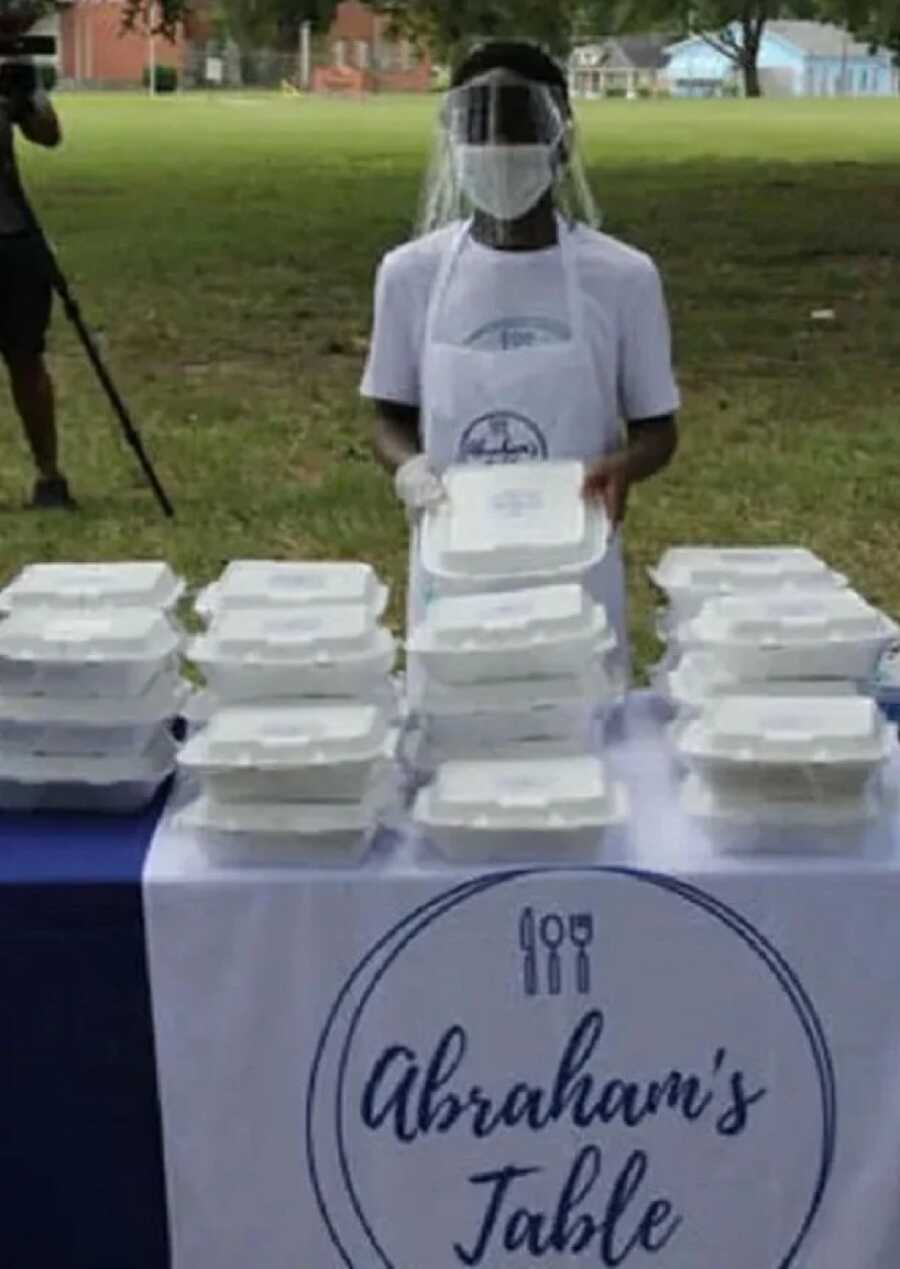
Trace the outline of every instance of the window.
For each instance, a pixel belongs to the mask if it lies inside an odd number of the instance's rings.
[[[868,93],[868,71],[864,69],[860,72],[859,83],[859,91],[862,93]]]
[[[333,56],[334,66],[340,69],[344,69],[346,65],[346,45],[344,40],[335,40],[333,47]]]
[[[368,70],[370,63],[369,46],[366,41],[361,40],[356,42],[356,65],[359,70]]]
[[[381,64],[380,69],[389,73],[395,73],[407,69],[407,45],[402,42],[392,42],[383,44],[381,55]]]

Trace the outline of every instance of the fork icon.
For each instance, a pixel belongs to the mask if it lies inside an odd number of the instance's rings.
[[[593,917],[589,914],[570,915],[569,922],[569,935],[573,946],[577,949],[576,966],[576,983],[578,992],[583,995],[589,994],[591,989],[591,980],[590,959],[587,951],[592,946],[594,935],[594,926]]]

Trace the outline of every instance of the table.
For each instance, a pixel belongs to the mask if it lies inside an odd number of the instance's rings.
[[[9,1269],[165,1269],[169,1262],[158,1105],[141,900],[141,870],[166,797],[164,793],[145,814],[126,818],[0,816],[0,998],[4,1017],[0,1051],[0,1184],[4,1197],[0,1239],[0,1266]]]
[[[634,837],[590,869],[477,871],[444,864],[409,833],[383,840],[364,868],[354,872],[218,872],[168,818],[160,825],[146,866],[145,897],[174,1269],[341,1269],[458,1269],[464,1266],[662,1265],[677,1269],[897,1269],[900,1252],[900,819],[851,858],[722,860],[711,853],[681,812],[652,700],[642,697],[610,759],[632,788]]]

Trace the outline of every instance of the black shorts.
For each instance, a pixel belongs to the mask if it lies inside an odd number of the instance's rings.
[[[43,353],[52,310],[52,290],[42,244],[31,235],[0,236],[0,355],[36,356]]]

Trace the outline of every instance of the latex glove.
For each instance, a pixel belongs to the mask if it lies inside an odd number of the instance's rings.
[[[410,514],[416,514],[437,506],[445,497],[444,487],[439,477],[432,471],[424,454],[418,454],[402,465],[397,471],[395,477],[395,488],[397,495],[404,504]]]
[[[613,528],[618,529],[625,517],[631,482],[627,469],[626,457],[620,453],[600,459],[588,466],[585,477],[583,493],[586,500],[601,502],[604,506]]]

